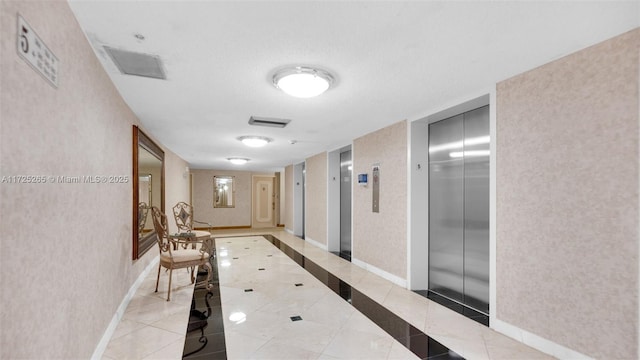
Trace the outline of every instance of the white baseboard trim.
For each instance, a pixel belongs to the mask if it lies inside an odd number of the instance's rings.
[[[536,349],[559,359],[584,360],[593,360],[593,358],[568,348],[532,333],[497,319],[492,319],[491,324],[491,328],[501,333]]]
[[[92,360],[98,360],[102,358],[110,340],[124,314],[129,303],[132,299],[138,289],[149,273],[159,263],[159,256],[156,256],[146,268],[142,271],[123,299],[111,320],[100,341],[96,347],[91,357]]]
[[[308,237],[307,236],[304,240],[315,246],[320,248],[326,251],[328,251],[328,248],[326,244],[323,244]]]
[[[374,266],[367,263],[354,258],[352,258],[352,263],[385,279],[395,284],[404,288],[407,288],[407,280],[387,272]]]

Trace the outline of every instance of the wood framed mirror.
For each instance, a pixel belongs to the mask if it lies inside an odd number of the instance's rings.
[[[132,222],[133,260],[138,259],[156,244],[156,237],[151,216],[151,207],[156,206],[164,212],[165,208],[164,198],[165,188],[164,173],[165,169],[164,156],[164,151],[136,126],[134,124],[133,131],[132,152],[133,156],[132,177],[133,181]]]

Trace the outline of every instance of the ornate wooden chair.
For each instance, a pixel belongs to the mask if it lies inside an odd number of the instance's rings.
[[[180,233],[194,233],[196,240],[203,241],[209,253],[212,254],[213,250],[211,236],[212,224],[205,222],[197,221],[193,219],[193,206],[184,202],[178,202],[173,208],[173,212],[176,224]],[[194,230],[193,223],[196,223],[206,225],[209,231],[199,230]]]
[[[167,301],[170,301],[172,274],[173,269],[190,268],[191,272],[191,283],[195,282],[194,270],[196,266],[202,266],[207,269],[207,278],[195,285],[197,286],[204,285],[207,289],[211,289],[213,285],[210,283],[212,272],[212,268],[209,262],[210,256],[204,245],[197,249],[187,246],[194,244],[199,244],[203,245],[203,242],[195,239],[185,240],[187,237],[169,235],[167,218],[155,205],[152,209],[152,216],[160,252],[160,260],[156,285],[156,292],[158,291],[158,287],[161,268],[164,267],[169,270],[169,283],[168,288]]]
[[[138,232],[139,234],[143,234],[149,210],[149,206],[144,202],[140,202],[139,204],[138,215]]]
[[[205,222],[197,221],[193,219],[193,206],[184,202],[178,202],[173,208],[173,212],[177,227],[182,232],[196,232],[196,237],[200,237],[197,233],[211,235],[210,231],[212,227],[210,223]],[[209,231],[198,230],[194,230],[193,223],[196,223],[206,225]]]

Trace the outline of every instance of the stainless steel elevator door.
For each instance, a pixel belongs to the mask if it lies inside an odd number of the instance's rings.
[[[451,152],[462,151],[463,147],[463,114],[449,119],[434,123],[429,126],[429,289],[456,301],[463,302],[464,288],[463,284],[464,258],[464,244],[462,240],[464,235],[464,158],[450,156]]]
[[[429,125],[429,290],[486,314],[489,310],[489,146],[489,106],[481,108],[447,119]]]
[[[351,150],[340,153],[340,252],[343,257],[350,259],[351,255],[351,197],[352,175],[352,157]]]
[[[484,313],[489,314],[489,174],[489,155],[490,151],[489,142],[489,107],[483,107],[464,114],[464,179],[464,303],[469,306]]]

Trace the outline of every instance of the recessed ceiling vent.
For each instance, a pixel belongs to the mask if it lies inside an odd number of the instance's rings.
[[[283,128],[288,125],[288,123],[292,120],[285,119],[271,118],[259,117],[251,116],[249,122],[250,125],[258,126],[262,126],[273,127]]]
[[[162,62],[159,56],[141,53],[137,53],[104,46],[104,49],[118,68],[123,74],[139,76],[165,80],[166,76],[162,66]]]

